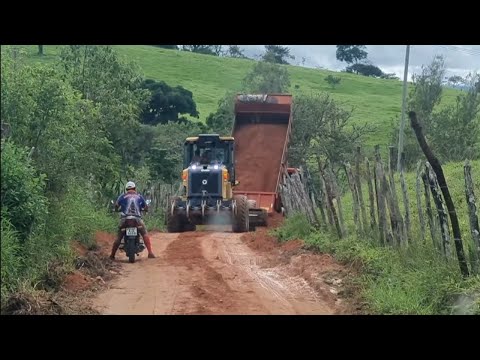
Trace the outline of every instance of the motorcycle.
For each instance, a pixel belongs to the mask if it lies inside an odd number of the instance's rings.
[[[133,215],[127,215],[122,212],[120,216],[125,218],[124,226],[121,230],[124,234],[120,243],[119,250],[125,252],[128,258],[130,263],[134,263],[137,257],[141,252],[145,250],[145,245],[143,239],[140,235],[139,229],[143,228],[140,222],[140,217]],[[146,200],[147,205],[151,204],[151,200]],[[113,200],[111,203],[113,204]]]

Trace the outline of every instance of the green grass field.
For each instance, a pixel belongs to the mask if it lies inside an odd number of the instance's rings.
[[[144,73],[145,77],[164,81],[172,86],[180,85],[193,92],[194,98],[200,113],[200,119],[204,121],[208,115],[216,109],[218,100],[229,90],[240,90],[242,80],[256,61],[244,59],[223,58],[180,51],[163,49],[146,45],[115,45],[114,47],[127,59],[138,63]],[[394,80],[374,79],[358,75],[305,68],[297,66],[287,66],[291,77],[291,93],[294,95],[301,91],[325,91],[330,93],[334,98],[348,106],[355,107],[353,118],[357,124],[371,123],[376,127],[376,132],[368,137],[366,145],[371,146],[376,144],[389,145],[391,120],[395,119],[399,120],[401,109],[402,82]],[[48,45],[44,47],[45,56],[41,57],[37,55],[37,45],[21,46],[26,49],[30,60],[34,61],[51,62],[58,56],[59,46]],[[343,79],[336,89],[331,89],[324,79],[330,73]],[[458,91],[445,88],[442,105],[453,102]]]

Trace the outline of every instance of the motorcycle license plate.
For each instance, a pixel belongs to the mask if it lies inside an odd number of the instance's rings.
[[[126,235],[129,236],[137,236],[137,228],[133,227],[134,228],[126,228]]]

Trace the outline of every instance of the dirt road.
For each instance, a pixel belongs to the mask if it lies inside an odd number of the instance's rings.
[[[335,295],[336,291],[329,286],[320,278],[314,279],[319,286],[314,285],[312,276],[305,277],[305,266],[293,266],[291,260],[282,263],[279,257],[268,256],[268,252],[256,251],[245,241],[245,236],[255,237],[255,233],[245,235],[212,230],[175,234],[152,233],[152,241],[157,259],[147,259],[145,252],[135,264],[128,264],[123,253],[118,253],[116,262],[122,262],[120,275],[94,301],[94,306],[101,314],[332,314],[341,312],[341,302]]]

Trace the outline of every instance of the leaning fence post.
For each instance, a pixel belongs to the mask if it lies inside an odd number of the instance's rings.
[[[450,237],[447,213],[441,194],[441,192],[436,175],[431,166],[427,160],[426,165],[426,171],[429,177],[430,187],[437,210],[439,218],[441,232],[442,234],[442,249],[444,254],[447,258],[451,258]]]
[[[468,207],[469,213],[469,220],[473,243],[473,248],[474,246],[472,257],[473,257],[472,266],[472,270],[476,273],[480,273],[480,232],[478,216],[477,217],[476,210],[477,210],[476,206],[474,190],[473,182],[471,174],[471,163],[467,160],[464,165],[465,185],[466,199]]]

